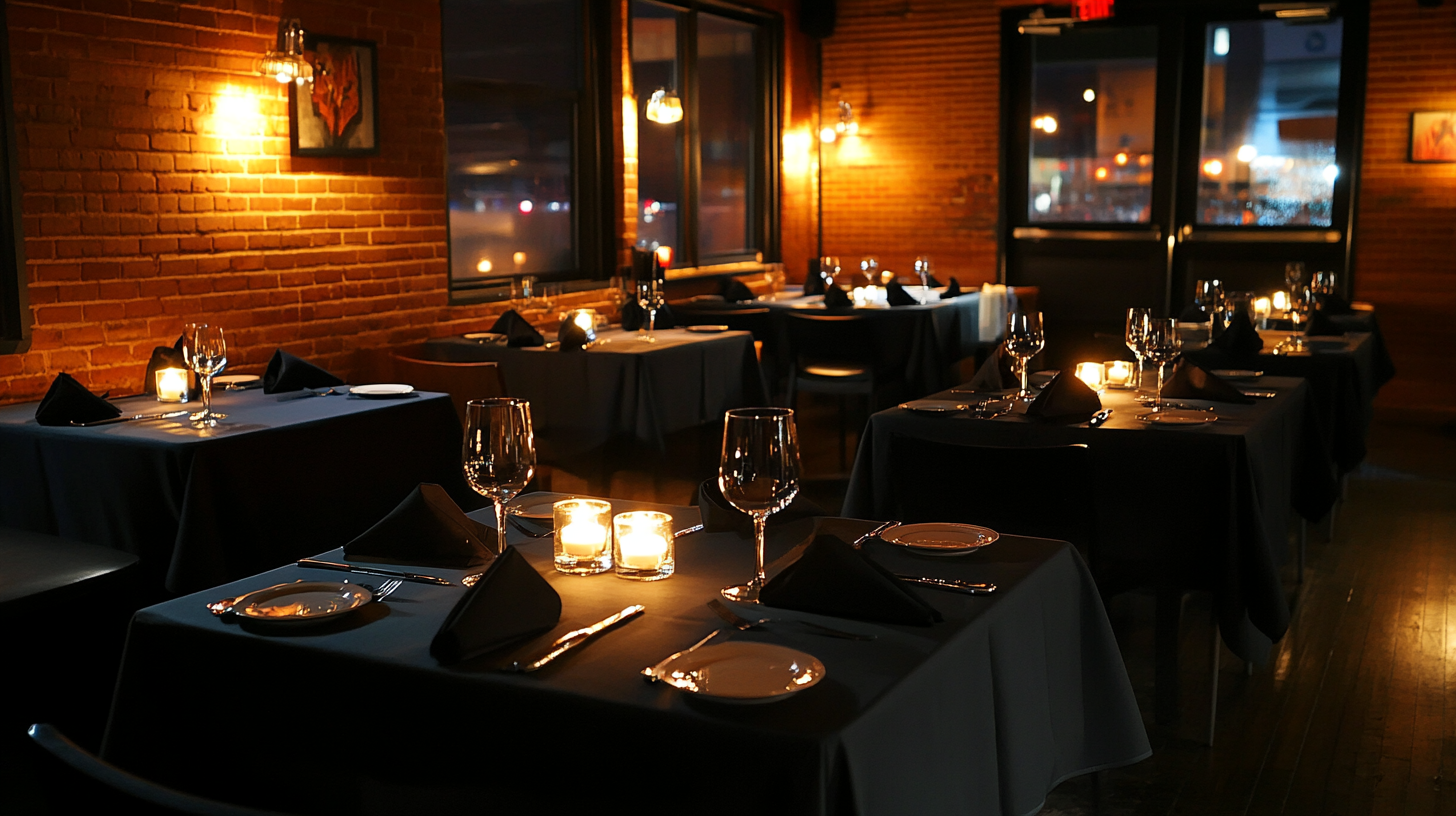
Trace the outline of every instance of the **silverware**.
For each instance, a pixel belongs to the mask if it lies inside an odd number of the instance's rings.
[[[453,585],[450,581],[438,577],[414,573],[325,561],[311,558],[304,558],[297,561],[297,566],[308,568],[317,568],[384,577],[397,578],[403,580],[447,586]]]
[[[371,585],[365,584],[360,585],[370,590],[373,602],[382,602],[402,586],[403,581],[399,579],[393,579],[385,582],[377,589]]]
[[[297,392],[291,393],[278,397],[277,402],[290,401],[310,397],[320,397],[334,395],[343,395],[348,392],[337,391],[332,387],[318,389],[306,388]]]
[[[530,528],[516,515],[509,515],[508,518],[511,523],[517,530],[531,538],[543,538],[554,534],[554,527],[541,532],[535,532]]]
[[[1112,415],[1114,409],[1106,408],[1099,411],[1089,419],[1088,426],[1094,428],[1106,422],[1108,418]]]
[[[516,672],[530,672],[540,669],[566,652],[589,641],[596,636],[619,624],[632,619],[644,611],[645,607],[639,604],[630,606],[592,625],[566,633],[551,644],[546,651],[535,658],[526,662],[513,662],[507,669]]]
[[[869,539],[875,537],[892,528],[899,525],[898,521],[891,520],[883,522],[853,541],[852,546],[857,549],[862,548],[863,543]]]
[[[1277,397],[1277,392],[1266,390],[1241,390],[1241,392],[1244,396],[1262,399],[1271,399]]]
[[[715,629],[689,648],[672,654],[652,666],[642,669],[641,674],[647,682],[654,683],[661,680],[661,671],[674,660],[698,649],[719,634],[723,630]]]
[[[71,421],[71,425],[77,427],[89,427],[126,422],[151,420],[172,418],[188,414],[189,410],[180,410],[159,413],[130,415],[87,422],[79,422]]]
[[[705,525],[700,523],[696,525],[674,532],[673,537],[676,539],[701,531],[705,529]]]
[[[264,387],[261,379],[240,383],[229,383],[224,386],[224,389],[230,391],[239,391],[255,389]]]
[[[994,593],[998,587],[994,584],[986,583],[972,583],[958,580],[901,574],[896,573],[896,577],[904,581],[935,588],[975,595],[982,595]]]
[[[861,641],[875,640],[875,636],[859,634],[836,629],[810,621],[802,620],[764,618],[756,620],[751,620],[740,616],[720,600],[715,597],[706,604],[723,619],[741,631],[762,626],[771,623],[797,623],[823,635]]]

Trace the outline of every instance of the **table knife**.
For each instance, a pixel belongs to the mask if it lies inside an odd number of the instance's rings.
[[[189,414],[189,409],[168,412],[122,416],[83,423],[72,421],[71,425],[77,427],[89,427],[134,421],[172,418]]]
[[[643,613],[646,607],[636,603],[590,626],[569,632],[552,643],[546,651],[533,659],[523,662],[513,662],[507,668],[512,671],[522,673],[535,671],[545,666],[566,652],[589,641],[604,632]]]
[[[1097,412],[1091,417],[1088,423],[1089,427],[1098,427],[1106,422],[1113,412],[1112,408],[1107,408]]]
[[[896,573],[896,577],[904,581],[946,590],[976,595],[991,594],[997,590],[997,585],[989,583],[972,583],[958,580],[901,574]]]
[[[674,538],[680,538],[704,530],[706,526],[703,524],[699,524],[676,531],[672,534]]]
[[[343,563],[324,561],[311,558],[298,559],[296,563],[299,567],[328,569],[375,576],[397,578],[403,580],[447,586],[453,585],[450,581],[433,576]]]

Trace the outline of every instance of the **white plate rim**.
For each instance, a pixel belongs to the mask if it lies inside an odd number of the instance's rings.
[[[760,704],[775,701],[796,694],[821,682],[828,672],[825,666],[817,657],[800,650],[781,645],[751,641],[730,641],[725,643],[705,647],[676,657],[661,668],[659,675],[663,682],[681,691],[708,700],[731,704]],[[712,660],[705,662],[703,658],[711,658],[722,655],[722,659],[750,657],[757,652],[765,661],[770,653],[808,664],[804,672],[813,676],[808,682],[798,686],[787,685],[768,694],[738,695],[706,692],[675,683],[668,675],[675,667],[692,668],[722,661]],[[739,652],[729,657],[725,652]]]
[[[554,520],[554,503],[582,497],[571,495],[550,496],[534,494],[514,500],[507,508],[508,513],[522,518],[538,520]],[[544,507],[544,511],[539,508]]]
[[[344,582],[314,581],[301,581],[292,583],[276,585],[256,590],[238,598],[232,608],[232,613],[251,621],[286,624],[309,624],[333,619],[351,613],[373,600],[373,593],[363,585]],[[259,596],[277,597],[299,592],[325,592],[330,591],[340,593],[351,592],[355,601],[351,606],[322,614],[303,616],[267,616],[250,614],[251,605],[265,598]]]
[[[983,526],[948,522],[922,522],[898,525],[880,536],[881,540],[889,544],[920,554],[943,556],[957,556],[972,553],[999,540],[999,533]],[[977,536],[977,543],[968,542],[962,546],[956,547],[918,545],[899,539],[903,535],[913,535],[918,532],[937,533],[948,536],[967,535],[973,534]]]
[[[212,378],[213,384],[221,384],[225,385],[229,384],[248,383],[255,382],[261,379],[260,375],[246,374],[233,374],[229,375],[220,375]]]
[[[1195,426],[1208,424],[1217,421],[1220,417],[1215,413],[1183,409],[1165,409],[1160,412],[1148,412],[1137,415],[1137,419],[1150,425],[1157,426],[1190,425]],[[1154,419],[1155,416],[1178,417],[1173,421]]]
[[[402,396],[414,393],[415,389],[412,385],[397,383],[375,383],[370,384],[351,386],[350,393],[362,396]]]

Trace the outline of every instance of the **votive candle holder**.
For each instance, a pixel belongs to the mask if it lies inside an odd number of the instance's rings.
[[[600,574],[611,569],[613,564],[611,542],[611,504],[606,501],[591,499],[567,499],[553,503],[554,537],[554,565],[556,570],[563,573],[578,575]]]
[[[613,519],[614,536],[613,557],[615,574],[620,578],[642,581],[654,581],[670,577],[675,569],[675,555],[672,518],[669,514],[656,511],[633,511],[617,514]]]

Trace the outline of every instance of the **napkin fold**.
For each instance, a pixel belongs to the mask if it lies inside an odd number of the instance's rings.
[[[1213,339],[1209,346],[1222,351],[1235,358],[1248,357],[1258,354],[1265,344],[1246,313],[1240,310],[1235,312],[1229,324],[1219,336]]]
[[[1180,363],[1173,377],[1165,382],[1161,393],[1164,398],[1197,399],[1239,404],[1253,404],[1255,400],[1242,394],[1240,390],[1185,357]]]
[[[495,554],[485,542],[495,535],[494,529],[468,518],[439,484],[422,483],[380,521],[345,545],[344,552],[349,559],[462,569],[486,564]]]
[[[1057,420],[1075,418],[1079,421],[1087,419],[1094,413],[1101,410],[1102,406],[1096,392],[1075,376],[1065,372],[1057,374],[1028,407],[1026,416]]]
[[[533,326],[514,309],[509,309],[498,318],[489,330],[490,332],[505,335],[507,339],[507,345],[511,347],[536,347],[545,345],[545,339]]]
[[[824,304],[827,309],[850,309],[854,308],[852,299],[843,289],[838,286],[831,285],[826,287],[824,294]]]
[[[869,558],[864,550],[858,550],[836,535],[822,534],[815,537],[805,548],[801,556],[767,582],[761,591],[760,600],[766,605],[781,608],[874,622],[928,626],[943,619],[939,612],[894,575]]]
[[[155,372],[161,369],[172,368],[189,369],[182,351],[185,338],[180,335],[172,347],[158,346],[154,347],[144,376],[143,393],[150,394],[156,394],[156,383]]]
[[[697,494],[696,503],[707,532],[736,532],[743,536],[752,535],[753,529],[752,520],[749,515],[733,508],[724,497],[716,479],[711,478],[701,482]],[[800,494],[786,508],[768,517],[768,526],[776,527],[807,518],[828,515],[822,507]]]
[[[1311,313],[1308,325],[1305,332],[1306,336],[1344,336],[1345,328],[1332,319],[1332,316],[1320,311],[1316,311]]]
[[[46,426],[66,426],[74,422],[91,422],[118,417],[123,413],[120,409],[93,393],[68,374],[62,371],[55,379],[37,408],[35,418],[38,424]]]
[[[596,340],[595,327],[584,328],[568,315],[561,323],[558,328],[557,338],[559,351],[565,352],[582,351],[589,344]]]
[[[887,302],[890,307],[919,305],[919,302],[911,294],[907,292],[904,286],[897,281],[891,281],[886,286]]]
[[[729,277],[721,279],[721,293],[725,302],[735,303],[753,301],[756,295],[741,281],[735,278]]]
[[[974,391],[997,391],[1019,386],[1011,367],[1012,358],[1004,352],[1002,347],[998,346],[980,366],[965,387]]]
[[[932,288],[939,288],[944,285],[937,279],[933,273],[927,273],[926,278],[926,286]]]
[[[263,376],[263,388],[265,394],[270,394],[297,391],[307,388],[323,388],[344,385],[343,381],[328,371],[279,348],[270,360]]]
[[[514,547],[507,547],[505,552],[494,559],[475,585],[467,589],[448,615],[431,642],[430,651],[441,663],[451,664],[480,655],[512,642],[548,631],[559,623],[562,607],[561,597]]]
[[[960,296],[962,292],[959,282],[954,276],[952,276],[944,292],[939,296],[943,300]]]

